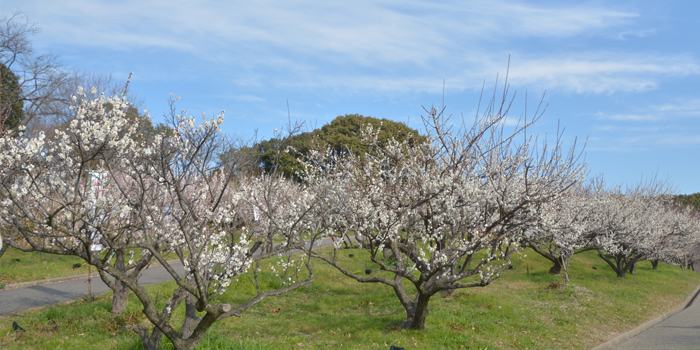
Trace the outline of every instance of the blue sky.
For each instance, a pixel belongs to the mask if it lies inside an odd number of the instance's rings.
[[[43,30],[33,40],[37,52],[56,52],[67,66],[89,72],[106,73],[123,80],[133,71],[131,90],[143,99],[143,105],[157,122],[166,109],[170,92],[182,98],[177,106],[194,115],[213,115],[225,109],[224,132],[242,136],[266,138],[287,121],[287,99],[293,119],[304,120],[319,127],[339,115],[355,113],[406,122],[419,129],[422,106],[439,105],[444,97],[448,112],[473,119],[482,84],[492,88],[498,73],[503,78],[510,54],[510,91],[518,91],[512,113],[517,118],[525,109],[526,91],[530,115],[545,90],[549,107],[537,126],[537,132],[553,134],[559,121],[565,129],[565,142],[588,140],[585,151],[591,174],[603,174],[610,183],[631,183],[654,176],[672,181],[680,193],[700,193],[700,47],[698,43],[700,1],[444,1],[437,5],[426,1],[397,0],[375,1],[190,1],[0,0],[0,14],[4,16],[19,8]]]

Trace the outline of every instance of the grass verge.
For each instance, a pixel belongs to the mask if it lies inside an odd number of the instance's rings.
[[[87,264],[80,258],[73,256],[67,256],[41,253],[37,252],[26,253],[13,248],[9,248],[0,259],[0,286],[23,282],[83,274],[87,274]],[[72,268],[74,264],[81,264],[81,267]]]
[[[216,324],[210,331],[200,349],[387,349],[392,345],[415,349],[588,349],[679,305],[700,282],[700,274],[661,263],[658,271],[652,270],[649,262],[639,263],[636,274],[620,279],[592,251],[575,257],[570,268],[571,283],[564,285],[561,277],[548,274],[548,262],[527,249],[512,262],[514,268],[506,271],[502,277],[487,287],[461,290],[446,299],[437,294],[431,301],[426,330],[420,331],[406,331],[395,328],[403,319],[404,312],[390,288],[381,285],[356,283],[320,262],[314,263],[318,279],[309,286],[278,297],[266,299],[239,318],[231,318]],[[147,323],[135,298],[131,295],[128,310],[124,315],[114,316],[109,313],[110,293],[93,300],[82,300],[7,317],[0,321],[0,349],[141,349],[138,337],[123,326]],[[222,300],[241,301],[253,292],[251,285],[242,279],[222,296]],[[376,270],[376,266],[363,259],[363,252],[349,249],[344,256],[358,272],[368,268]],[[150,287],[156,298],[170,294],[170,282]],[[17,333],[11,330],[12,321],[16,321],[28,331]],[[184,310],[178,310],[174,318],[182,317]],[[165,340],[164,349],[173,348]]]
[[[9,248],[0,259],[0,289],[10,284],[70,276],[88,274],[88,264],[80,258],[75,256],[50,254],[38,252],[23,252],[17,249]],[[141,255],[139,250],[135,250],[134,258],[139,259]],[[98,278],[100,277],[97,272],[93,267],[92,274]],[[167,259],[174,255],[167,255],[163,256]],[[99,256],[104,257],[104,250]]]

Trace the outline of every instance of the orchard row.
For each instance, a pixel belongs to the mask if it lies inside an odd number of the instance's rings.
[[[659,183],[646,183],[630,189],[609,188],[601,181],[586,181],[587,170],[575,148],[564,149],[559,134],[554,144],[538,142],[527,133],[538,117],[514,127],[506,123],[509,101],[492,99],[486,110],[468,127],[456,128],[442,110],[430,109],[424,119],[425,137],[379,142],[379,131],[368,126],[360,132],[367,153],[342,152],[320,144],[300,161],[300,169],[291,180],[273,171],[259,175],[236,171],[241,167],[219,157],[226,145],[218,130],[224,115],[198,122],[192,117],[177,114],[169,132],[147,137],[127,116],[129,105],[123,96],[90,96],[79,90],[74,118],[54,135],[6,133],[0,140],[0,210],[2,242],[23,250],[78,256],[96,268],[114,292],[112,313],[124,312],[129,291],[134,293],[152,327],[134,326],[146,349],[158,349],[163,335],[178,349],[193,349],[216,321],[240,314],[266,297],[281,294],[313,282],[316,277],[310,259],[319,259],[359,282],[384,284],[392,288],[407,314],[402,328],[423,329],[430,299],[435,293],[489,285],[506,269],[513,254],[529,246],[553,262],[552,272],[568,274],[568,262],[575,253],[595,249],[621,278],[641,260],[664,261],[689,267],[697,257],[700,236],[697,212],[673,203],[668,189]],[[138,282],[140,272],[154,261],[164,265],[177,284],[164,307],[158,309],[152,295]],[[338,259],[340,249],[348,245],[360,246],[381,271],[371,275],[355,273]],[[232,305],[220,295],[233,283],[251,283],[241,275],[248,274],[259,294],[242,304]],[[273,270],[281,282],[275,289],[257,279],[263,261],[276,261]],[[187,312],[183,324],[174,324],[173,311],[184,303]],[[186,267],[183,275],[167,262],[174,256]],[[318,250],[319,243],[332,244],[334,249]]]

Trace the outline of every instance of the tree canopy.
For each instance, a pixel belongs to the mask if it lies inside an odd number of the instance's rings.
[[[0,120],[2,125],[2,129],[8,130],[16,127],[26,118],[23,110],[23,102],[21,98],[21,89],[18,76],[9,69],[4,64],[0,63],[0,84],[2,85],[0,91]]]
[[[364,143],[360,135],[360,131],[363,126],[371,125],[375,130],[379,130],[378,143],[385,144],[392,139],[401,142],[408,139],[410,143],[425,141],[425,136],[421,136],[418,131],[409,127],[403,123],[356,114],[347,114],[343,116],[339,116],[319,129],[285,138],[275,137],[257,143],[252,146],[233,149],[223,154],[221,158],[243,157],[251,159],[250,166],[246,167],[246,171],[261,171],[270,172],[277,171],[289,178],[295,178],[295,173],[301,170],[301,165],[297,160],[307,155],[310,149],[315,146],[321,147],[328,146],[338,153],[352,152],[357,155],[372,154],[376,149]]]
[[[696,210],[700,211],[700,193],[693,193],[695,194],[685,195],[678,195],[674,197],[676,201],[684,205],[690,206],[694,208]]]

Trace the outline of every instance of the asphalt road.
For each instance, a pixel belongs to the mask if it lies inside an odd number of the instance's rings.
[[[88,286],[87,279],[78,279],[69,281],[56,283],[39,285],[11,290],[0,291],[0,316],[5,316],[11,313],[38,307],[66,302],[78,299],[87,296]],[[168,281],[171,277],[162,266],[156,266],[143,271],[139,283],[144,285]],[[96,272],[93,271],[91,282],[92,295],[98,295],[111,290],[104,283]],[[181,263],[171,265],[179,273],[184,274],[184,270]]]
[[[636,349],[640,350],[645,349],[700,349],[700,302],[697,297],[690,306],[649,329],[633,337],[614,348],[617,349]]]
[[[0,291],[0,317],[16,312],[38,307],[67,302],[87,296],[87,292],[88,288],[87,279],[79,279],[70,281],[39,285],[15,289]],[[139,284],[144,285],[163,282],[171,280],[171,276],[167,272],[161,265],[144,270],[139,280]],[[91,291],[93,295],[98,295],[111,290],[104,283],[96,272],[93,272],[91,280]],[[325,239],[316,243],[316,247],[321,247],[331,245],[333,241]],[[184,269],[180,263],[170,265],[182,276],[184,274]]]

